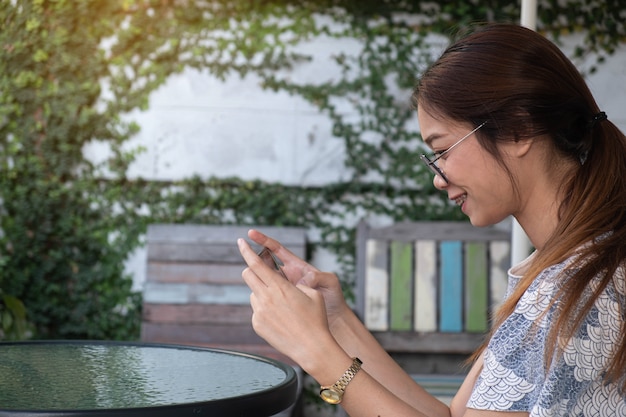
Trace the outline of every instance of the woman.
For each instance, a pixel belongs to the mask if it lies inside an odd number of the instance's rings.
[[[291,358],[322,385],[328,401],[338,402],[353,416],[626,416],[626,279],[626,138],[598,107],[580,74],[557,47],[537,33],[514,25],[486,25],[450,46],[422,76],[413,95],[422,136],[435,155],[421,157],[435,174],[434,185],[455,201],[476,227],[496,224],[511,214],[519,221],[537,251],[509,271],[509,293],[498,313],[487,342],[474,356],[473,367],[448,408],[412,381],[384,351],[346,305],[336,276],[321,272],[290,253],[276,241],[252,230],[248,237],[273,251],[284,263],[285,280],[258,258],[243,239],[239,239],[240,250],[249,266],[242,276],[252,291],[253,325],[258,334]]]

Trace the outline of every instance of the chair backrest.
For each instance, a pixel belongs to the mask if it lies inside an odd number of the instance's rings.
[[[147,275],[143,291],[143,316],[141,337],[143,341],[230,347],[248,351],[258,345],[266,344],[253,330],[250,321],[252,314],[250,303],[250,291],[241,277],[241,273],[246,266],[238,250],[236,243],[237,238],[247,236],[248,226],[185,224],[153,224],[148,227],[147,238]],[[259,227],[260,230],[278,239],[300,257],[305,255],[306,238],[304,229],[283,227]]]
[[[406,222],[380,228],[372,228],[363,220],[357,229],[357,267],[356,310],[368,329],[377,332],[383,346],[389,350],[425,350],[472,352],[488,328],[493,308],[503,299],[507,283],[507,270],[510,264],[510,232],[495,227],[477,228],[466,222]],[[431,343],[413,343],[406,336],[412,333],[445,335],[439,338],[430,338]],[[457,343],[457,346],[439,346],[447,343]]]

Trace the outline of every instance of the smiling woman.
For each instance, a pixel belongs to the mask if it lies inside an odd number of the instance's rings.
[[[622,242],[626,231],[625,205],[626,139],[598,107],[579,73],[553,44],[530,30],[504,25],[488,26],[451,46],[422,77],[413,95],[423,132],[451,132],[459,124],[471,125],[485,119],[488,123],[477,134],[480,151],[500,166],[480,169],[466,162],[471,159],[469,146],[463,160],[450,158],[446,165],[448,178],[435,178],[435,186],[448,192],[452,199],[463,198],[463,210],[476,225],[489,224],[500,216],[513,215],[524,229],[538,251],[511,271],[519,279],[496,319],[490,341],[483,348],[479,361],[483,367],[468,404],[470,408],[581,415],[598,415],[607,402],[624,411],[626,383],[622,370],[626,364],[626,340],[623,316],[625,301],[624,267],[626,252]],[[488,181],[485,177],[499,177],[497,168],[509,174],[505,181]],[[584,365],[582,359],[590,355],[599,359],[593,365]],[[588,375],[605,375],[573,379],[572,373],[581,371]],[[605,341],[611,346],[609,355],[601,355]],[[445,146],[448,137],[444,136],[435,146]],[[596,322],[597,313],[603,318],[603,325]]]
[[[483,149],[478,140],[480,129],[472,127],[470,123],[460,123],[441,116],[433,117],[426,107],[420,106],[418,112],[422,134],[426,137],[426,141],[435,151],[434,165],[429,162],[429,168],[435,173],[434,186],[447,192],[449,200],[459,206],[464,214],[468,216],[472,224],[480,227],[498,223],[510,215],[517,205],[517,195],[508,175],[515,161],[512,155],[522,155],[527,149],[527,141],[518,143],[508,142],[502,145],[503,154],[508,160],[507,165],[503,164]],[[488,122],[483,122],[479,127],[485,126]],[[456,139],[463,134],[462,141]],[[476,138],[468,141],[467,138]],[[425,155],[422,160],[428,159]]]
[[[474,363],[449,408],[430,395],[399,368],[346,304],[336,275],[320,271],[294,255],[275,240],[253,230],[248,237],[278,255],[288,280],[266,265],[242,238],[238,246],[248,266],[241,275],[252,291],[253,327],[259,335],[303,367],[323,387],[340,386],[340,402],[351,416],[388,415],[417,416],[603,416],[626,415],[626,274],[626,138],[599,108],[580,74],[553,43],[535,32],[515,25],[495,24],[483,26],[451,45],[422,76],[413,95],[423,136],[437,156],[423,159],[435,175],[434,184],[462,207],[474,225],[491,225],[512,214],[525,230],[537,251],[509,270],[507,296],[495,319],[485,344],[474,355]]]

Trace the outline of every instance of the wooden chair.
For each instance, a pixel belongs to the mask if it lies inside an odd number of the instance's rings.
[[[380,228],[372,228],[362,220],[357,229],[357,267],[356,310],[362,320],[388,352],[469,354],[478,347],[490,325],[491,312],[504,296],[510,259],[510,233],[495,227],[477,228],[466,222],[408,222]]]
[[[232,349],[261,354],[287,361],[254,333],[251,324],[252,311],[249,300],[250,291],[241,277],[245,264],[236,245],[236,238],[247,236],[248,226],[225,226],[186,224],[157,224],[149,226],[147,234],[147,275],[143,293],[143,314],[141,336],[142,341],[197,345]],[[304,228],[260,227],[259,229],[277,238],[299,256],[304,257],[306,240]]]

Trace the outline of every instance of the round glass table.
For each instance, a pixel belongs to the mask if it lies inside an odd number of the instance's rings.
[[[33,341],[29,342],[0,342],[0,416],[45,416],[50,417],[73,416],[186,416],[270,416],[286,409],[294,403],[297,395],[297,378],[293,368],[278,361],[250,354],[224,350],[160,344],[84,341]]]

